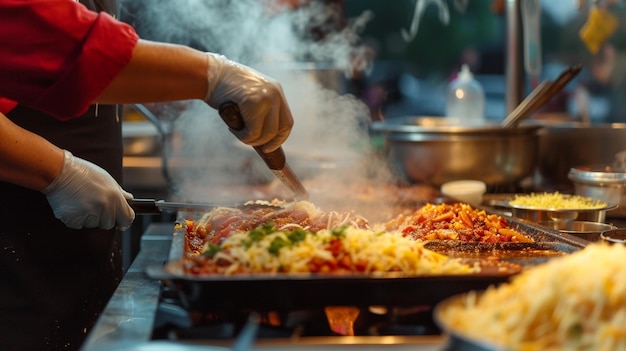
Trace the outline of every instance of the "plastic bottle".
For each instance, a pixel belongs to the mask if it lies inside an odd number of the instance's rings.
[[[446,116],[456,118],[462,120],[468,120],[477,121],[484,120],[485,116],[485,96],[484,91],[479,82],[475,80],[468,66],[464,64],[456,79],[451,82],[448,87],[446,105]]]

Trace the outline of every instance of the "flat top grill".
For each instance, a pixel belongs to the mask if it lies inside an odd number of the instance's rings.
[[[173,223],[152,223],[142,237],[141,250],[82,347],[82,351],[117,350],[202,351],[223,350],[231,346],[251,311],[242,311],[231,315],[191,312],[181,307],[176,295],[164,284],[145,275],[145,268],[167,262],[171,252]],[[336,325],[335,331],[330,327],[325,310],[302,310],[279,314],[267,312],[262,317],[257,336],[251,351],[256,350],[378,350],[383,343],[388,350],[414,350],[421,351],[440,350],[445,341],[439,330],[432,322],[430,306],[418,306],[414,308],[390,311],[376,310],[359,311],[357,318],[351,319],[353,336],[345,336],[346,320]]]
[[[235,279],[216,278],[207,284],[186,277],[159,279],[146,273],[182,257],[184,235],[173,235],[174,223],[151,223],[141,237],[141,249],[84,344],[81,351],[118,350],[151,350],[168,351],[223,350],[230,348],[253,314],[260,316],[252,350],[379,350],[384,343],[386,350],[408,350],[419,351],[442,350],[447,340],[433,321],[432,314],[435,303],[452,294],[484,286],[487,281],[473,278],[430,281],[426,278],[387,280],[384,284],[374,283],[366,277],[341,283],[350,289],[343,300],[335,300],[331,288],[337,289],[337,280],[326,283],[321,279],[322,285],[311,288],[311,281],[302,280],[305,285],[286,284],[280,281],[245,281],[239,286]],[[514,228],[531,235],[539,242],[533,255],[523,248],[517,248],[447,242],[431,242],[427,248],[452,256],[481,257],[500,250],[500,255],[508,249],[510,255],[507,259],[525,266],[540,263],[555,256],[541,253],[568,253],[584,247],[588,242],[572,236],[560,235],[557,230],[542,229],[522,220],[509,219]],[[396,206],[390,206],[384,211],[374,205],[383,200],[400,206],[418,207],[438,196],[437,191],[429,187],[413,187],[408,189],[370,189],[360,197],[345,205],[372,220],[384,219],[397,210]],[[319,304],[301,304],[294,307],[276,309],[285,300],[299,295],[305,299],[318,300]],[[311,188],[319,189],[317,204],[329,196],[328,202],[334,203],[336,189],[324,187],[325,182]],[[187,284],[196,295],[181,294],[180,286]],[[401,292],[393,302],[385,300],[391,292]],[[262,194],[245,189],[241,195]],[[273,301],[271,305],[258,305],[265,300]],[[421,294],[417,304],[412,294]],[[504,275],[493,281],[503,281],[508,278]],[[273,283],[272,289],[259,289]],[[233,196],[233,189],[228,189],[227,196]],[[354,295],[362,299],[357,305]],[[372,306],[371,301],[382,302]],[[338,301],[342,304],[329,304]]]

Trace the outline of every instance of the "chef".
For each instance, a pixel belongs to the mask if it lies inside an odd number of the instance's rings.
[[[121,125],[115,104],[201,99],[215,109],[230,100],[238,104],[246,125],[245,129],[234,133],[243,143],[262,147],[267,152],[277,149],[287,138],[294,122],[280,85],[270,78],[217,54],[206,53],[182,46],[141,40],[132,27],[115,20],[115,0],[86,0],[79,3],[72,0],[0,0],[0,170],[0,340],[3,350],[77,350],[121,278],[120,231],[131,225],[135,215],[125,201],[132,196],[120,187],[122,165]]]

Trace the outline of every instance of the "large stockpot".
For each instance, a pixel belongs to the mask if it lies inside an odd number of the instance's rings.
[[[572,187],[572,183],[568,176],[571,169],[578,166],[602,164],[607,165],[613,165],[619,152],[626,150],[626,124],[622,123],[604,124],[589,124],[572,122],[546,126],[539,131],[539,156],[537,169],[544,185],[551,185],[566,189]]]
[[[393,168],[410,182],[431,184],[438,187],[449,181],[469,179],[483,181],[489,186],[514,185],[532,174],[535,170],[538,154],[537,131],[542,126],[531,124],[524,124],[514,128],[503,128],[499,125],[482,122],[469,122],[439,117],[407,117],[372,123],[371,130],[383,138],[383,149]]]

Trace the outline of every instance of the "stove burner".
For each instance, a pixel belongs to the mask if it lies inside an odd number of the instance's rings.
[[[164,289],[157,310],[152,340],[174,340],[183,341],[206,340],[233,340],[242,330],[252,313],[260,315],[256,339],[276,339],[337,336],[381,336],[440,335],[441,332],[434,323],[430,306],[419,306],[408,308],[392,308],[377,306],[366,308],[359,308],[351,306],[330,306],[323,309],[280,311],[237,311],[232,313],[191,311],[185,309],[172,292]]]

